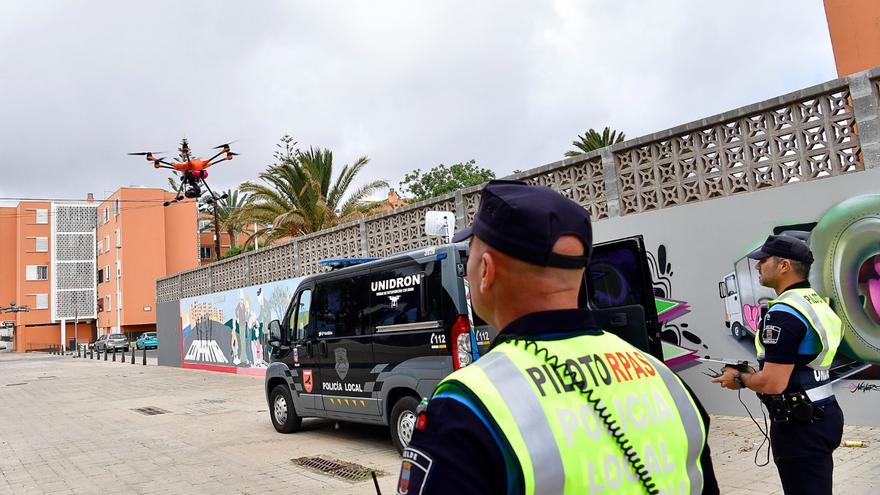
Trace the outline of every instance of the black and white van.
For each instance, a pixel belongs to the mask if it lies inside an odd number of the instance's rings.
[[[270,322],[271,363],[264,381],[272,424],[281,433],[297,432],[304,417],[321,417],[344,421],[390,425],[392,441],[401,453],[412,435],[416,420],[415,410],[422,398],[429,397],[441,379],[456,369],[466,366],[487,351],[496,332],[471,312],[466,274],[467,242],[422,249],[307,277],[300,283],[283,320]],[[603,309],[609,331],[619,330],[628,340],[654,354],[659,352],[659,330],[656,325],[652,289],[642,240],[638,237],[594,246],[594,257],[599,264],[588,272],[598,280],[582,290],[582,303]]]

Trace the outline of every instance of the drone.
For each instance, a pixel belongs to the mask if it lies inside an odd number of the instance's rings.
[[[178,150],[180,153],[179,162],[169,161],[164,158],[156,156],[165,152],[150,151],[127,153],[132,156],[145,156],[146,160],[152,162],[155,168],[170,169],[181,178],[180,186],[176,192],[176,196],[173,200],[164,202],[164,207],[187,198],[199,198],[202,194],[200,183],[205,187],[210,195],[206,202],[211,203],[226,197],[226,195],[218,196],[212,191],[205,180],[208,176],[207,168],[226,160],[230,160],[239,154],[231,151],[230,146],[233,142],[222,144],[211,149],[220,151],[207,160],[192,155],[187,141],[184,137]]]

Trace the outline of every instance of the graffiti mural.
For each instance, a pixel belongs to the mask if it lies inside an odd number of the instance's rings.
[[[647,251],[649,266],[651,273],[655,302],[663,347],[664,362],[674,369],[678,369],[690,363],[694,363],[699,356],[700,347],[704,350],[709,348],[697,335],[690,331],[689,326],[682,318],[690,312],[690,303],[673,298],[673,285],[672,281],[673,269],[669,260],[667,247],[662,244],[658,246],[657,253]]]
[[[880,379],[880,331],[880,195],[862,195],[838,203],[816,219],[803,219],[811,223],[775,226],[771,233],[789,235],[808,242],[815,258],[809,277],[810,284],[818,294],[828,299],[832,307],[843,322],[844,338],[831,369],[832,379]],[[739,342],[750,351],[754,353],[754,336],[768,301],[775,297],[774,291],[760,285],[755,261],[742,257],[733,262],[731,272],[721,276],[718,283],[719,297],[723,300],[725,327],[731,338]],[[764,242],[762,238],[753,240],[756,246]]]
[[[268,336],[268,323],[274,319],[282,320],[292,296],[302,278],[287,280],[184,299],[180,302],[183,367],[194,367],[239,373],[262,374],[269,363]]]

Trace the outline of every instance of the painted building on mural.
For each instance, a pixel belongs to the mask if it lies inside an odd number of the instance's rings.
[[[292,297],[302,278],[293,279],[187,298],[180,301],[178,331],[163,334],[162,338],[166,335],[180,335],[180,356],[176,356],[182,367],[242,374],[264,375],[269,363],[268,325],[271,320],[282,320]],[[162,353],[169,354],[169,349],[178,347],[170,345]]]
[[[156,319],[155,300],[155,280],[160,277],[194,268],[199,265],[198,254],[197,209],[194,200],[163,206],[164,202],[174,198],[175,194],[156,188],[128,187],[117,190],[97,206],[97,325],[99,334],[118,332],[125,333],[133,340],[141,332],[155,330]]]
[[[74,202],[60,203],[27,201],[12,207],[0,208],[0,307],[27,307],[29,311],[0,313],[5,333],[10,334],[12,345],[17,352],[69,345],[70,341],[89,341],[94,335],[96,313],[95,302],[95,204],[87,202]]]

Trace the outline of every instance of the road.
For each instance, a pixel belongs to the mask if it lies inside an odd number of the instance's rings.
[[[263,392],[263,378],[156,366],[154,357],[148,355],[148,365],[126,363],[45,354],[0,352],[0,493],[114,494],[118,493],[291,494],[331,493],[350,494],[375,494],[372,481],[349,482],[296,465],[291,460],[312,455],[378,470],[382,494],[394,494],[400,461],[386,428],[307,419],[301,432],[288,435],[277,434],[271,425]],[[748,418],[713,416],[710,438],[714,465],[723,493],[731,495],[781,494],[781,488],[773,465],[759,469],[753,465],[754,450],[762,437]],[[846,426],[845,439],[869,441],[869,448],[840,448],[835,453],[835,493],[854,495],[880,492],[880,428]],[[137,409],[149,408],[161,414],[145,415]]]

